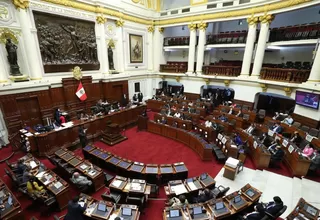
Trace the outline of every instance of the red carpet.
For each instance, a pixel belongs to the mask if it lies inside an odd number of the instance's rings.
[[[135,128],[128,129],[125,134],[129,139],[115,146],[110,147],[100,142],[95,143],[96,145],[122,157],[135,161],[142,162],[146,164],[149,163],[163,164],[183,161],[186,165],[189,171],[189,177],[197,176],[205,171],[214,177],[219,172],[223,165],[222,164],[218,164],[214,161],[205,162],[201,161],[199,156],[185,145],[167,138],[146,132],[137,132],[136,126]],[[145,220],[158,220],[162,219],[162,214],[164,205],[164,201],[158,200],[150,200],[145,210],[145,214],[142,214],[140,219]],[[13,191],[22,205],[24,210],[26,219],[30,219],[33,215],[39,219],[52,219],[52,217],[40,217],[37,210],[25,210],[31,203],[28,199],[20,195]],[[0,173],[1,177],[10,188],[11,186],[11,180],[5,175],[4,168],[8,167],[3,162],[0,166]],[[281,169],[269,169],[270,171],[289,176],[289,172],[285,166],[282,166]],[[0,159],[4,158],[11,153],[11,148],[5,148],[0,151]],[[245,166],[249,168],[255,168],[249,157],[245,162]],[[45,159],[40,160],[50,169],[54,169],[54,168],[49,161]],[[95,198],[100,199],[100,195],[105,191],[102,189],[92,195]],[[15,161],[23,155],[23,153],[17,153],[10,161]],[[72,195],[76,195],[78,192],[71,184],[71,191]],[[160,198],[165,198],[163,187],[161,187]],[[74,152],[83,157],[81,149],[79,149]],[[59,216],[63,215],[67,211],[65,210],[59,213],[53,213]],[[320,182],[320,177],[314,179]]]

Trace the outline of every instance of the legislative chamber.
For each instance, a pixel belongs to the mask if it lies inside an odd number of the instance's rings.
[[[113,0],[105,1],[83,0],[1,0],[0,5],[0,219],[7,220],[76,220],[94,219],[99,220],[211,220],[215,219],[238,220],[274,220],[278,219],[297,220],[318,220],[320,216],[320,200],[317,195],[320,184],[320,0]]]

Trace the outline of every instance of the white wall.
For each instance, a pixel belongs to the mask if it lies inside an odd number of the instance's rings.
[[[162,0],[162,6],[161,10],[166,10],[171,9],[178,8],[186,6],[189,6],[190,4],[190,0]]]
[[[166,51],[165,54],[165,58],[167,62],[170,61],[184,62],[188,62],[188,49],[184,50],[180,50]]]

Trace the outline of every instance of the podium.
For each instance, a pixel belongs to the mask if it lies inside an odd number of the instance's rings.
[[[147,123],[149,118],[147,116],[143,116],[139,115],[138,118],[137,125],[138,123],[138,131],[143,130],[147,130]]]
[[[106,144],[112,146],[123,141],[129,139],[121,134],[120,128],[118,124],[114,123],[111,124],[108,124],[107,127],[106,131],[102,131],[102,136],[101,141]]]

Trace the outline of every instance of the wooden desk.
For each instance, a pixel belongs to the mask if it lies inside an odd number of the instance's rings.
[[[214,217],[214,219],[221,219],[230,216],[232,214],[230,209],[228,207],[229,205],[226,200],[222,199],[217,199],[216,201],[211,204],[208,204],[209,209],[210,209],[212,214]],[[216,208],[216,204],[219,204],[224,206],[221,209],[217,210]]]
[[[181,208],[165,208],[165,210],[163,212],[163,220],[176,220],[174,219],[185,220],[190,219],[187,213],[187,216]],[[173,211],[171,210],[176,210],[178,213],[178,217],[170,217],[170,211]]]
[[[190,204],[192,205],[188,205],[188,207],[186,209],[187,213],[184,213],[189,216],[189,219],[198,220],[207,220],[211,219],[211,214],[206,205],[198,204]]]
[[[163,106],[167,103],[163,101],[152,100],[154,99],[150,99],[146,101],[147,105],[147,109],[150,109],[155,112],[160,112],[160,110],[162,107]]]
[[[311,220],[317,220],[320,213],[320,210],[307,202],[302,198],[300,198],[300,199],[295,207],[292,212],[288,215],[286,219],[289,220],[293,220],[297,217],[303,216]]]
[[[137,206],[135,205],[131,205],[123,204],[123,206],[122,204],[118,213],[118,215],[119,217],[124,219],[127,220],[138,220],[140,216],[140,213]],[[130,209],[131,211],[131,216],[125,216],[123,212],[124,209]]]
[[[110,203],[112,202],[100,201],[95,199],[85,194],[81,193],[79,197],[80,197],[80,200],[82,200],[86,199],[87,201],[87,208],[84,212],[83,214],[88,218],[91,219],[100,220],[109,219],[109,218],[113,212],[114,213],[116,210],[114,210],[114,204]],[[98,210],[98,205],[100,204],[105,204],[106,206],[106,212]]]
[[[36,146],[37,151],[40,156],[44,156],[51,153],[55,149],[63,147],[66,148],[77,145],[79,143],[78,132],[78,128],[83,125],[87,129],[88,129],[86,134],[88,139],[98,140],[102,133],[106,128],[107,121],[118,124],[121,128],[130,124],[136,123],[138,117],[146,107],[145,104],[137,107],[124,110],[107,115],[98,117],[96,119],[84,121],[78,120],[73,121],[73,126],[55,131],[55,130],[38,135],[34,135]]]
[[[154,121],[157,122],[162,120],[162,116],[163,117],[165,118],[167,122],[166,124],[170,126],[174,126],[176,124],[178,129],[179,128],[184,129],[190,131],[188,130],[192,130],[192,121],[188,120],[184,120],[180,118],[164,115],[162,115],[158,113],[154,115]]]
[[[170,126],[157,123],[153,122],[154,121],[149,121],[148,124],[148,131],[154,133],[167,137],[174,139],[183,143],[188,146],[192,149],[197,153],[198,153],[202,160],[212,160],[213,156],[212,155],[212,146],[205,141],[201,138],[196,136],[195,134],[181,129],[170,127]]]
[[[9,189],[5,183],[0,179],[0,192],[1,192],[7,196],[5,196],[2,198],[3,206],[4,204],[6,208],[0,212],[0,219],[13,220],[19,220],[24,219],[23,211],[19,202],[14,195]],[[12,205],[9,205],[8,202],[8,194],[10,194],[12,199]]]

